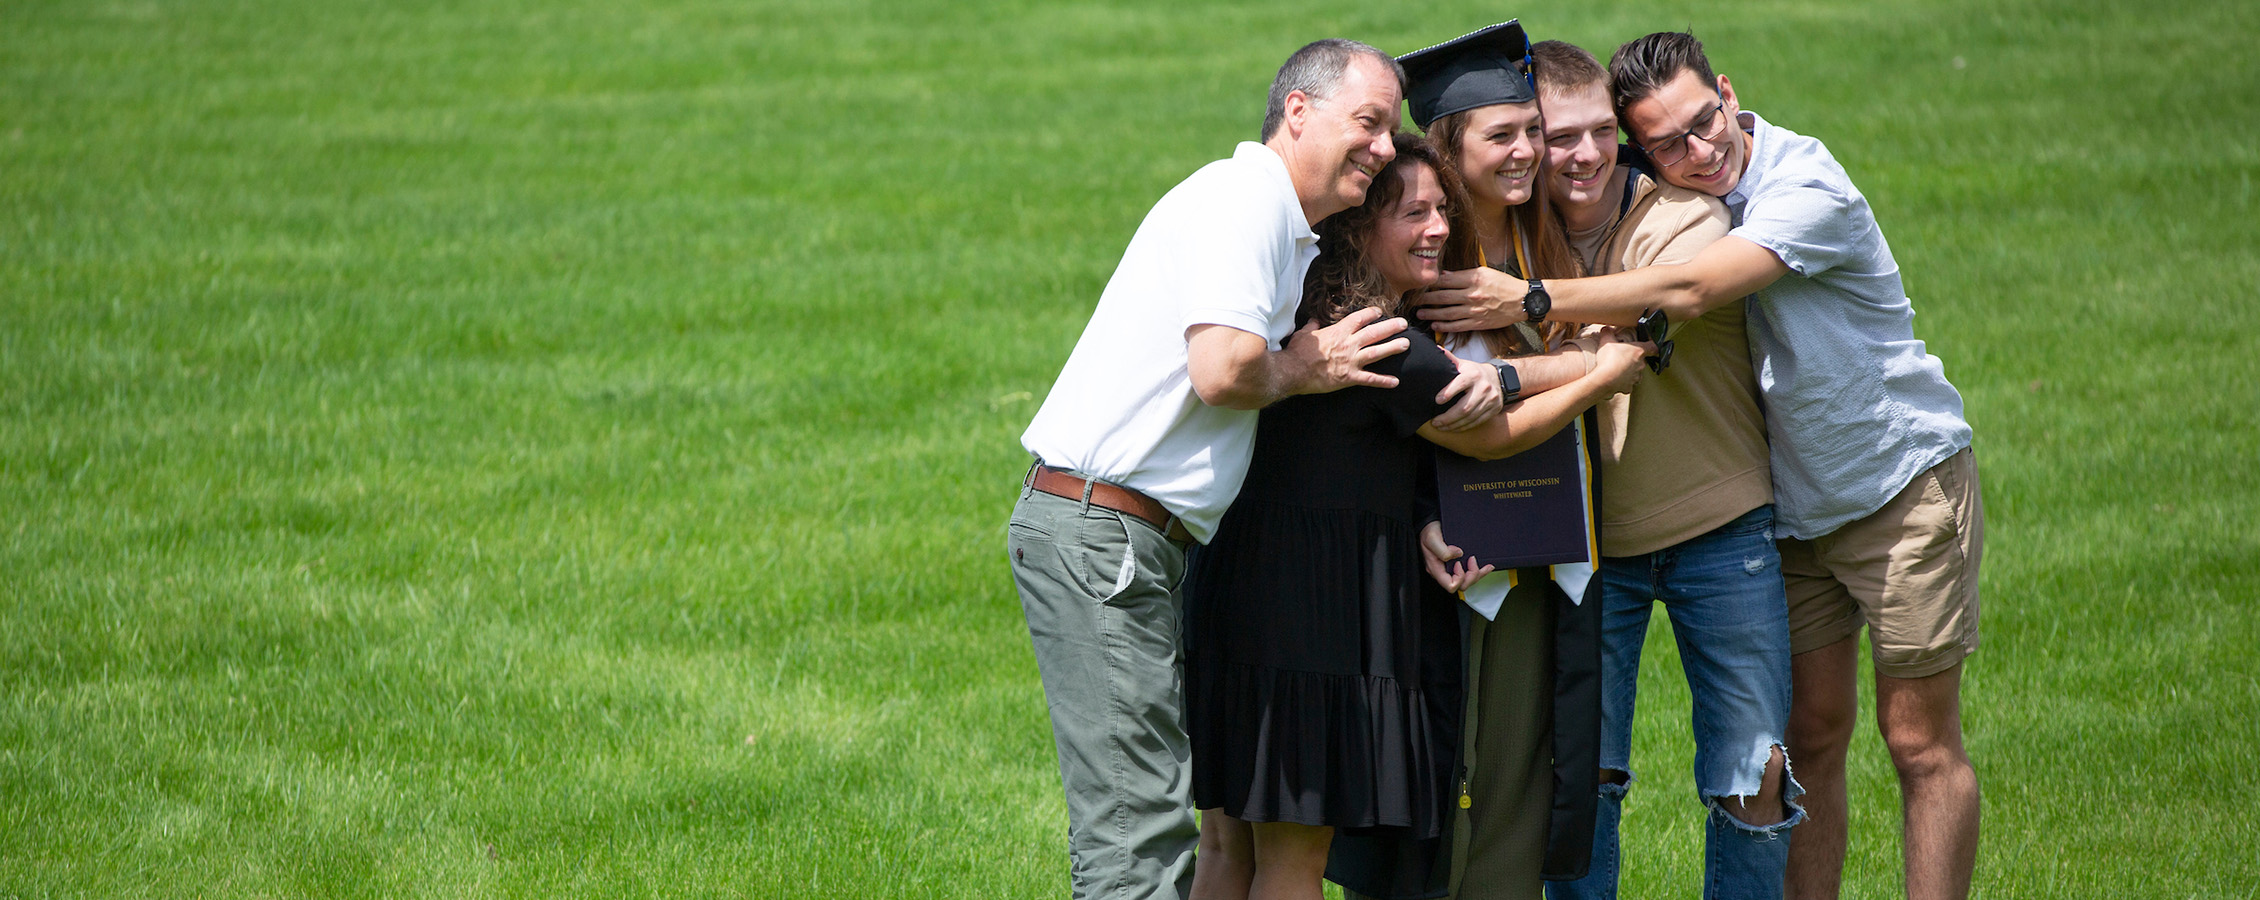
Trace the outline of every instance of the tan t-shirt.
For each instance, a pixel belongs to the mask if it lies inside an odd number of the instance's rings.
[[[1669,337],[1676,344],[1672,364],[1663,373],[1644,376],[1634,391],[1605,400],[1598,412],[1603,483],[1600,537],[1604,556],[1630,556],[1658,551],[1706,533],[1771,500],[1771,482],[1765,424],[1745,330],[1745,301],[1734,301],[1689,322],[1672,321]],[[1649,265],[1685,262],[1730,230],[1729,214],[1719,199],[1662,183],[1627,169],[1630,208],[1602,244],[1596,274],[1609,274]]]

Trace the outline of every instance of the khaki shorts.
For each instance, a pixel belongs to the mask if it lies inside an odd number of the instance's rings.
[[[1899,678],[1919,678],[1952,668],[1978,647],[1979,565],[1982,554],[1983,509],[1973,452],[1966,448],[1914,478],[1900,493],[1878,511],[1815,540],[1781,539],[1778,543],[1789,606],[1792,654],[1803,653],[1855,637],[1863,624],[1869,629],[1872,658],[1878,674]]]

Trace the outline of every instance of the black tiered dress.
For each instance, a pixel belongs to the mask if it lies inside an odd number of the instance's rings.
[[[1463,687],[1461,605],[1428,577],[1421,562],[1417,533],[1432,497],[1431,446],[1414,431],[1445,408],[1433,400],[1456,373],[1448,358],[1425,336],[1410,331],[1412,348],[1370,368],[1401,377],[1396,389],[1356,388],[1283,400],[1262,412],[1248,478],[1209,544],[1192,551],[1186,576],[1185,685],[1195,803],[1251,822],[1292,822],[1348,829],[1405,828],[1418,838],[1441,833],[1452,793]]]

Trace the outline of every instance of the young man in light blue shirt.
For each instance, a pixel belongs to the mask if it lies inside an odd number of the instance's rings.
[[[1903,804],[1905,881],[1910,898],[1966,898],[1974,866],[1979,814],[1979,786],[1962,742],[1958,702],[1962,660],[1977,647],[1977,585],[1984,517],[1961,399],[1912,330],[1912,311],[1887,244],[1865,199],[1822,144],[1743,111],[1729,79],[1714,73],[1693,35],[1661,32],[1625,44],[1610,62],[1619,114],[1629,136],[1650,155],[1664,181],[1724,199],[1736,227],[1689,262],[1588,279],[1482,283],[1421,314],[1446,332],[1549,319],[1628,325],[1651,308],[1682,319],[1749,295],[1748,329],[1766,412],[1782,566],[1790,605],[1793,699],[1788,744],[1809,818],[1792,839],[1785,893],[1791,898],[1836,897],[1846,846],[1845,754],[1856,717],[1857,634],[1866,626],[1874,658],[1878,724],[1899,775]]]

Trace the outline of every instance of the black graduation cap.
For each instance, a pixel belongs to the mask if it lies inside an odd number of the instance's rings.
[[[1407,93],[1414,121],[1424,129],[1436,119],[1446,115],[1495,104],[1535,102],[1536,96],[1529,39],[1517,20],[1509,20],[1397,58],[1409,77]]]

